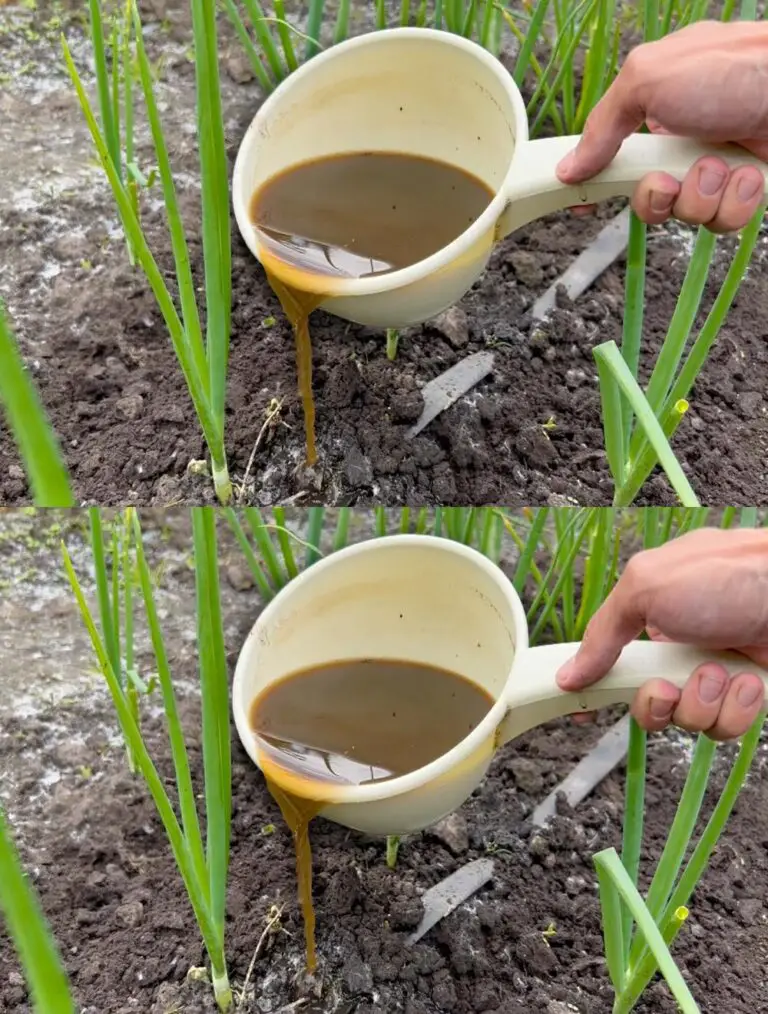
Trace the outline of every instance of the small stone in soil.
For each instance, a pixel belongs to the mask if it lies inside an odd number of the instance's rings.
[[[469,849],[468,827],[465,819],[460,813],[451,813],[432,828],[432,834],[440,841],[456,856],[464,853]]]
[[[143,921],[144,913],[143,905],[138,901],[128,902],[118,907],[115,911],[115,917],[128,927],[136,927]]]
[[[531,796],[537,796],[542,790],[544,782],[539,766],[533,761],[525,757],[515,757],[510,760],[509,767],[513,775],[517,788]]]
[[[237,591],[245,591],[251,589],[254,584],[253,578],[251,572],[246,566],[234,563],[228,566],[226,570],[227,579],[231,587]]]
[[[760,392],[750,391],[740,393],[737,397],[737,403],[739,411],[744,418],[750,418],[755,416],[762,410],[762,396]]]
[[[537,289],[541,284],[544,278],[544,273],[538,257],[530,251],[522,250],[515,250],[510,253],[510,260],[517,279],[530,289]]]
[[[463,348],[468,342],[470,337],[468,320],[465,312],[457,306],[453,306],[436,318],[433,326],[447,339],[451,346],[457,349]]]
[[[762,915],[762,903],[760,899],[742,899],[737,904],[737,910],[742,922],[746,925],[754,924]]]

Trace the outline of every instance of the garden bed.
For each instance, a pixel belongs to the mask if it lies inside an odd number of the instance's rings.
[[[395,871],[384,865],[384,845],[318,819],[312,828],[320,965],[314,985],[302,979],[303,937],[296,899],[292,843],[259,774],[237,742],[233,770],[234,808],[226,951],[237,995],[273,906],[282,908],[278,931],[268,936],[254,964],[244,1013],[298,1011],[308,1014],[491,1014],[601,1014],[610,1010],[611,992],[604,963],[592,854],[620,841],[623,772],[615,773],[575,812],[562,813],[543,833],[530,829],[530,811],[588,749],[601,730],[559,722],[533,732],[500,752],[485,783],[462,809],[452,838],[427,832],[404,841]],[[90,648],[58,563],[57,530],[48,519],[24,520],[0,548],[14,590],[1,604],[0,670],[4,691],[0,704],[0,793],[63,954],[83,1014],[214,1014],[209,986],[185,981],[189,969],[206,963],[199,933],[152,803],[141,780],[128,777],[110,701],[93,669]],[[673,949],[703,1013],[759,1014],[766,1009],[768,953],[768,784],[764,746],[709,869],[690,904],[691,914]],[[158,603],[182,706],[195,782],[201,786],[199,719],[195,694],[194,583],[188,563],[189,529],[183,514],[144,520],[150,561],[165,560]],[[656,859],[670,823],[687,767],[690,740],[676,733],[650,739],[644,868]],[[420,894],[464,862],[483,855],[495,859],[494,881],[409,949],[404,941],[421,916]],[[259,603],[230,539],[222,538],[224,615],[231,662],[259,610]],[[31,1012],[14,955],[0,934],[0,1009],[15,1014]],[[675,1006],[665,986],[656,983],[637,1009],[644,1014],[673,1014]],[[149,719],[147,740],[165,778],[173,782],[159,721]],[[87,554],[74,526],[66,535],[79,571],[85,573]],[[728,765],[720,761],[710,791],[719,793]]]
[[[236,487],[241,484],[257,440],[244,501],[349,504],[390,503],[610,503],[612,484],[604,455],[593,345],[620,336],[624,263],[612,267],[576,305],[559,308],[545,325],[531,328],[530,307],[582,249],[613,209],[602,208],[600,219],[578,220],[564,214],[531,225],[500,245],[485,276],[450,316],[404,333],[395,363],[386,360],[383,336],[318,313],[313,322],[319,465],[304,469],[303,421],[297,392],[292,336],[257,264],[234,231],[234,302],[227,431],[230,466]],[[78,499],[99,504],[201,502],[213,495],[208,479],[187,475],[188,462],[205,457],[198,424],[159,312],[142,274],[128,265],[111,196],[93,160],[91,142],[59,53],[58,33],[63,24],[80,68],[87,69],[87,49],[80,20],[59,4],[32,11],[10,4],[0,39],[2,63],[18,72],[0,96],[0,264],[0,292],[62,443]],[[768,282],[765,241],[761,238],[755,261],[694,392],[673,446],[703,503],[751,504],[764,500],[768,421],[762,379],[768,370]],[[194,78],[186,4],[142,4],[151,58],[163,61],[158,96],[193,252],[199,254],[197,160],[194,145]],[[650,366],[670,317],[687,263],[688,230],[675,227],[650,233],[644,361]],[[420,387],[464,356],[489,347],[495,354],[494,373],[409,443],[404,435],[421,410]],[[222,24],[223,92],[231,157],[260,98],[228,26]],[[0,503],[28,503],[30,494],[7,432],[0,429]],[[162,267],[172,275],[158,195],[150,191],[143,216]],[[667,482],[656,476],[643,489],[642,502],[673,502]],[[723,277],[723,257],[710,277],[708,301]],[[282,408],[264,427],[276,400]]]

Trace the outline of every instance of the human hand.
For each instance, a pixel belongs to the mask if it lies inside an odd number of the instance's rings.
[[[768,24],[753,22],[699,22],[631,51],[612,85],[588,117],[582,137],[576,148],[560,162],[557,173],[561,182],[573,185],[589,179],[610,165],[624,140],[645,123],[651,132],[680,135],[711,143],[737,143],[761,159],[768,161]],[[706,225],[712,232],[723,233],[743,229],[760,206],[765,186],[763,174],[754,166],[740,166],[731,171],[722,159],[710,155],[697,161],[681,183],[665,172],[651,172],[638,184],[632,199],[633,210],[647,224],[659,224],[672,217],[692,225]]]
[[[745,671],[731,678],[721,665],[709,662],[697,668],[682,691],[663,679],[651,679],[637,692],[631,711],[642,728],[657,732],[671,723],[692,732],[704,732],[718,741],[741,737],[759,715],[765,694],[763,680],[747,669],[746,658],[768,668],[768,531],[701,529],[631,558],[612,592],[589,623],[577,655],[560,669],[556,678],[562,690],[578,691],[600,680],[615,665],[623,647],[646,630],[652,638],[689,644],[712,650],[737,650],[745,655]]]

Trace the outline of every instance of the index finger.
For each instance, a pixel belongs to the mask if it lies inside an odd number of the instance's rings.
[[[637,90],[629,84],[629,76],[625,65],[605,94],[595,106],[586,121],[583,133],[575,149],[561,161],[557,168],[558,179],[565,184],[578,184],[596,175],[608,166],[617,154],[624,140],[638,129],[645,121],[645,113],[636,98]]]
[[[612,591],[587,625],[582,642],[575,656],[558,671],[557,682],[561,689],[568,691],[577,691],[589,686],[603,678],[616,662],[623,648],[642,633],[646,624],[642,604],[643,596],[638,594],[638,590],[631,574],[625,571]]]

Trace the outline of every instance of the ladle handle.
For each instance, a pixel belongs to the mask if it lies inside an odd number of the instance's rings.
[[[745,671],[756,673],[764,680],[768,693],[768,672],[738,653],[709,651],[685,645],[664,642],[634,641],[625,648],[616,664],[604,678],[589,688],[578,693],[564,692],[557,686],[556,675],[560,667],[576,653],[579,643],[571,643],[539,646],[528,649],[515,670],[508,699],[509,710],[497,733],[498,744],[504,743],[541,724],[569,714],[600,709],[614,705],[631,703],[637,690],[649,679],[659,677],[681,688],[699,665],[709,661],[719,662],[733,675]]]
[[[496,235],[500,239],[531,221],[568,207],[594,203],[614,197],[630,196],[641,178],[651,171],[665,171],[680,181],[696,161],[707,155],[719,156],[732,168],[748,164],[757,166],[764,174],[768,194],[768,165],[736,145],[706,145],[691,139],[666,135],[634,134],[627,138],[611,164],[601,173],[585,183],[575,186],[565,186],[556,177],[556,168],[561,159],[576,146],[579,136],[555,137],[526,142],[515,160],[518,168],[507,195],[508,202],[497,224]]]

